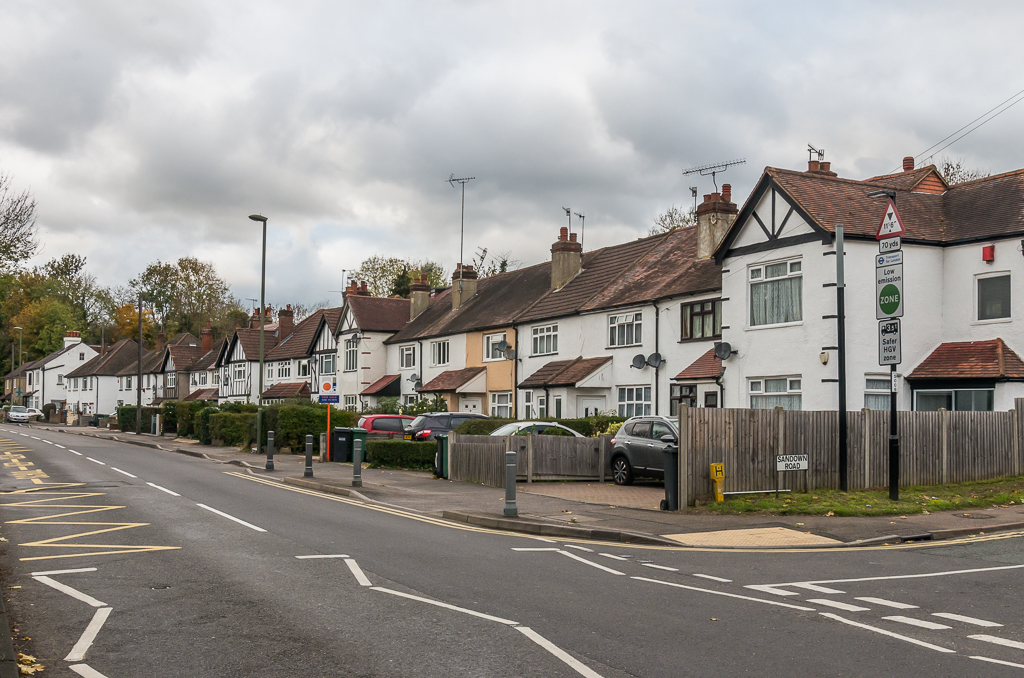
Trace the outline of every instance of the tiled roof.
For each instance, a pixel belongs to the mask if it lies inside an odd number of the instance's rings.
[[[347,295],[346,302],[352,310],[359,329],[366,331],[396,332],[401,329],[409,322],[410,312],[410,299],[395,297],[376,297],[356,295]],[[337,326],[339,320],[335,319],[332,330]]]
[[[143,374],[157,374],[162,372],[164,352],[154,350],[150,351],[143,350],[142,371]],[[134,359],[117,372],[117,376],[135,375],[139,372],[136,359]]]
[[[573,386],[613,359],[610,355],[605,357],[591,358],[586,359],[579,357],[569,360],[551,361],[540,368],[521,383],[520,387],[530,388],[564,386]]]
[[[701,379],[714,379],[719,377],[723,374],[722,361],[714,355],[714,348],[710,349],[672,379],[678,380]]]
[[[1000,337],[992,340],[969,342],[951,342],[941,344],[911,372],[908,378],[913,379],[978,379],[1013,380],[1024,379],[1024,362]]]
[[[393,383],[399,379],[401,375],[386,375],[379,379],[362,391],[361,390],[360,395],[374,396],[380,393]]]
[[[298,382],[296,383],[279,383],[270,387],[263,392],[263,399],[269,399],[304,397],[310,397],[310,388],[308,382]]]
[[[72,344],[72,345],[64,347],[36,361],[33,366],[33,370],[45,366],[60,356],[79,346],[79,344]]]
[[[212,388],[198,389],[182,399],[182,402],[199,401],[217,401],[219,391],[217,387]]]
[[[223,350],[228,340],[224,338],[215,343],[211,351],[202,356],[191,368],[196,371],[215,369],[218,357]]]
[[[486,367],[482,367],[467,368],[456,370],[445,371],[418,389],[421,392],[447,392],[454,391],[485,371]]]
[[[5,375],[4,379],[17,379],[22,378],[25,373],[30,370],[33,369],[36,363],[34,361],[30,362],[27,362],[16,368],[6,375]]]
[[[235,332],[238,342],[242,344],[243,351],[247,361],[259,361],[260,328],[239,328]],[[264,347],[265,357],[277,344],[279,339],[276,330],[272,331],[265,326],[264,329]]]
[[[173,362],[176,371],[187,371],[191,369],[195,362],[199,360],[202,356],[202,348],[197,344],[180,343],[168,345],[166,349],[169,353]]]
[[[71,378],[87,376],[115,376],[125,367],[136,362],[138,358],[138,345],[130,339],[122,339],[110,347],[104,355],[99,355],[67,374],[64,378]]]
[[[288,336],[283,338],[273,349],[267,351],[266,360],[284,360],[309,356],[322,318],[324,319],[332,332],[337,325],[341,315],[342,307],[317,310],[294,326],[292,333]]]

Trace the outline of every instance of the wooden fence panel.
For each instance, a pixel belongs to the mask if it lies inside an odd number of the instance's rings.
[[[595,478],[600,475],[599,457],[601,440],[597,438],[579,438],[563,436],[539,435],[533,437],[533,453],[534,457],[533,472],[535,477],[550,478],[550,477]]]

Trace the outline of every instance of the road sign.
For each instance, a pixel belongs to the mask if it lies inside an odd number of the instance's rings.
[[[319,398],[319,403],[324,404],[335,404],[339,403],[339,395],[320,395]]]
[[[895,236],[888,238],[882,239],[878,241],[879,251],[881,253],[886,253],[901,250],[901,236]]]
[[[903,291],[903,263],[876,267],[876,319],[881,320],[887,318],[904,316]]]
[[[808,470],[809,466],[808,459],[808,455],[778,455],[776,459],[777,472],[799,470]]]
[[[894,202],[890,199],[885,213],[876,233],[876,239],[880,240],[904,235],[905,231],[903,224],[896,209]]]
[[[889,266],[903,263],[903,256],[902,251],[894,251],[896,252],[882,253],[878,254],[875,260],[876,268],[878,267]]]
[[[893,318],[878,322],[878,327],[879,365],[897,365],[901,363],[901,326],[899,318]]]

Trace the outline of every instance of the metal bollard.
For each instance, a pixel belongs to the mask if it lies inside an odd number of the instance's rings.
[[[517,517],[518,513],[516,503],[516,482],[517,470],[516,451],[507,451],[505,454],[506,474],[505,479],[506,486],[505,499],[504,516],[509,517]]]
[[[363,441],[357,438],[353,443],[353,472],[352,487],[362,487],[361,466],[363,458]]]
[[[274,461],[273,457],[274,453],[274,431],[267,431],[267,453],[265,470],[270,471],[274,471]]]
[[[306,439],[305,464],[304,477],[313,477],[312,459],[313,443],[313,437],[311,434],[307,434]]]

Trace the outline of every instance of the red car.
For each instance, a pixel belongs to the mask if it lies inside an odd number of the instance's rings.
[[[400,415],[382,414],[380,415],[367,415],[360,418],[357,427],[367,429],[367,439],[380,438],[392,439],[397,436],[401,440],[405,430],[415,417]]]

